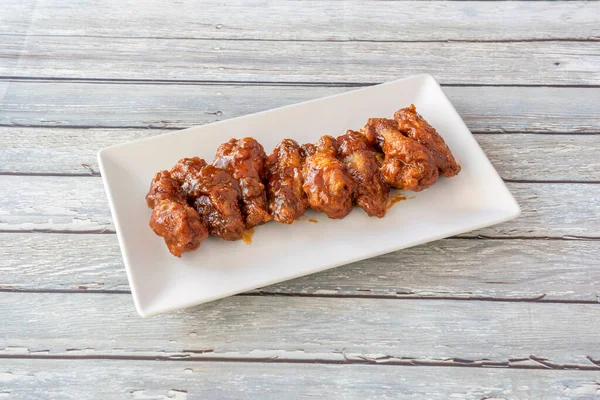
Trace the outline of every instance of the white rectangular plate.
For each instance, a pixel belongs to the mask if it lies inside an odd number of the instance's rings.
[[[435,80],[429,75],[421,75],[334,96],[111,147],[100,151],[98,158],[135,304],[140,315],[149,316],[202,303],[386,253],[506,221],[520,215],[519,206]],[[369,217],[358,207],[343,220],[331,220],[324,215],[309,211],[306,218],[289,226],[273,222],[257,227],[251,246],[241,241],[231,242],[209,237],[197,251],[185,253],[180,260],[169,253],[161,238],[155,235],[148,226],[151,211],[147,208],[144,197],[154,173],[172,167],[180,158],[198,156],[212,162],[217,146],[231,138],[254,137],[263,145],[267,154],[284,138],[291,138],[301,143],[314,142],[324,134],[337,136],[349,129],[360,129],[370,117],[392,117],[395,110],[412,104],[444,138],[462,167],[462,173],[451,179],[440,178],[435,185],[420,193],[407,192],[408,199],[393,206],[384,218]],[[318,223],[309,222],[307,218],[316,219]]]

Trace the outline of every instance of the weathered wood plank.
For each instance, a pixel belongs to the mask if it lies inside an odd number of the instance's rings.
[[[475,42],[304,42],[207,40],[130,38],[68,37],[57,36],[37,37],[24,40],[22,36],[4,36],[0,56],[8,62],[0,64],[0,75],[17,77],[129,79],[158,80],[272,82],[322,83],[335,82],[363,83],[380,82],[422,73],[430,73],[444,84],[600,85],[600,45],[593,42]]]
[[[97,392],[89,390],[102,382],[102,397],[116,399],[127,398],[150,399],[229,399],[252,398],[270,399],[293,398],[323,399],[323,393],[335,393],[337,398],[352,399],[383,399],[396,398],[401,393],[403,399],[466,399],[470,400],[515,398],[590,399],[600,391],[596,371],[562,371],[429,367],[380,367],[361,365],[320,365],[294,364],[166,361],[68,360],[42,360],[9,359],[1,361],[0,374],[3,384],[0,394],[8,394],[7,399],[28,400],[35,398],[56,398],[97,399]]]
[[[592,360],[600,360],[600,349],[597,345],[600,328],[600,307],[596,304],[553,304],[547,303],[428,300],[382,300],[347,298],[236,296],[189,309],[148,319],[137,316],[130,296],[113,294],[9,293],[0,293],[0,312],[4,322],[0,329],[0,355],[109,355],[206,359],[276,359],[280,361],[307,360],[323,360],[332,361],[359,360],[385,363],[438,362],[451,361],[477,365],[481,364],[511,366],[539,365],[536,359],[556,368],[575,367],[600,369]]]
[[[237,1],[231,2],[203,1],[201,9],[191,0],[171,4],[165,13],[164,3],[158,0],[145,0],[143,8],[131,1],[104,0],[100,1],[85,0],[75,3],[65,0],[54,1],[13,0],[5,1],[0,12],[0,34],[83,36],[240,39],[309,40],[391,40],[404,41],[427,40],[514,40],[568,38],[575,39],[598,39],[596,14],[600,13],[600,6],[593,2],[462,2],[453,4],[441,1],[424,2],[352,1],[341,3],[335,1],[321,1],[313,3],[308,7],[298,1]]]
[[[308,295],[379,296],[405,298],[430,298],[439,297],[473,299],[538,299],[542,301],[576,301],[597,302],[600,298],[600,271],[598,265],[600,258],[600,241],[453,240],[449,239],[392,253],[261,289],[253,293],[300,294]],[[115,235],[5,233],[0,235],[3,245],[0,249],[0,290],[50,290],[127,291],[129,287]]]
[[[344,92],[353,89],[346,87],[261,86],[224,85],[182,85],[104,84],[61,82],[0,82],[0,91],[5,90],[4,98],[0,100],[0,125],[35,125],[69,127],[75,126],[108,127],[164,127],[177,128],[203,124]],[[600,120],[597,113],[600,108],[600,88],[502,87],[443,87],[446,93],[471,130],[475,132],[561,132],[600,133]]]
[[[101,180],[97,177],[15,176],[0,176],[0,187],[11,188],[0,199],[0,231],[53,231],[86,232],[114,231],[112,220]],[[470,237],[480,235],[496,237],[600,237],[600,185],[592,184],[569,184],[509,183],[508,186],[521,206],[523,213],[518,219],[464,235]]]
[[[597,3],[539,5],[466,3],[446,6],[438,2],[411,9],[400,18],[382,18],[376,29],[356,29],[360,9],[330,2],[293,13],[294,3],[209,6],[204,15],[177,7],[160,21],[156,2],[132,17],[133,3],[72,4],[28,0],[0,9],[0,31],[4,30],[0,75],[78,78],[247,81],[333,82],[372,82],[429,70],[445,83],[474,84],[599,85],[600,77],[596,42],[442,43],[356,42],[360,40],[461,40],[550,39],[554,33],[572,39],[596,39]],[[419,363],[600,368],[600,354],[597,350],[600,310],[596,304],[544,304],[521,302],[400,301],[353,298],[236,297],[148,321],[137,318],[128,295],[0,293],[0,357],[36,355],[216,358],[297,361]],[[255,363],[194,363],[188,367],[177,363],[131,362],[105,361],[95,374],[79,374],[93,361],[37,360],[9,360],[11,372],[0,367],[0,397],[35,397],[44,390],[63,398],[66,390],[87,394],[99,378],[108,381],[105,392],[134,397],[190,397],[203,394],[221,397],[283,392],[295,387],[314,397],[326,390],[365,397],[381,386],[391,397],[398,393],[429,398],[543,395],[548,398],[597,396],[600,387],[589,373],[500,371],[495,375],[483,369],[413,368],[399,379],[397,371],[371,372],[374,367],[357,365],[325,366]],[[268,288],[276,293],[352,294],[369,289],[371,295],[411,292],[452,292],[454,297],[482,297],[529,298],[536,288],[548,288],[553,300],[593,301],[598,298],[597,242],[496,240],[446,240],[350,266]],[[0,86],[0,124],[71,126],[150,126],[179,127],[228,117],[216,85],[208,87],[215,102],[204,103],[197,86],[128,86],[103,84],[2,82]],[[472,127],[480,126],[479,132],[599,132],[597,88],[569,89],[536,88],[540,97],[524,97],[521,88],[448,88],[461,94],[452,99]],[[1,177],[0,183],[9,193],[0,199],[0,230],[96,231],[113,228],[98,178]],[[3,234],[10,246],[0,246],[2,275],[23,286],[26,277],[73,286],[81,278],[92,284],[105,280],[121,290],[124,280],[113,235]],[[496,237],[545,236],[598,236],[599,185],[548,185],[510,184],[525,210],[523,219],[478,232]],[[531,145],[511,153],[508,140],[498,155],[514,170],[534,169],[538,176],[559,176],[567,180],[596,180],[595,137],[562,136],[575,143],[563,149],[558,145],[527,169]],[[263,106],[261,86],[254,86],[240,102],[241,115]],[[587,147],[592,150],[579,158],[572,171],[551,171],[550,157],[565,167]],[[390,5],[376,2],[373,15],[389,16]],[[419,267],[425,257],[436,262],[407,273],[412,258]],[[251,9],[266,9],[265,20],[247,17]],[[4,154],[14,163],[28,151]],[[137,39],[91,37],[105,35],[137,36]],[[88,254],[91,247],[107,251],[103,256]],[[437,381],[424,387],[421,383],[434,373]],[[28,370],[12,371],[15,363],[24,363]],[[314,96],[315,90],[299,93],[295,97]],[[106,13],[89,14],[107,4]],[[347,88],[317,88],[323,91],[343,91]],[[67,159],[66,165],[88,164]],[[477,266],[467,263],[477,253]],[[81,35],[76,38],[43,35]],[[432,17],[416,20],[427,11]],[[329,39],[354,42],[330,43]],[[270,40],[301,40],[284,43]]]
[[[89,175],[99,173],[96,156],[97,152],[102,148],[130,141],[159,135],[170,131],[157,129],[80,129],[46,128],[0,127],[0,173],[28,173]],[[541,180],[600,181],[600,137],[593,135],[550,135],[528,134],[494,135],[474,134],[477,140],[503,178],[511,180]]]

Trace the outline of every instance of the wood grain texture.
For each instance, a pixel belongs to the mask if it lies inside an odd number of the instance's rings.
[[[8,187],[12,189],[0,198],[0,231],[114,232],[114,227],[100,177],[38,176],[0,176],[0,187]],[[508,183],[509,188],[521,206],[523,213],[518,219],[463,235],[467,237],[485,236],[496,237],[584,237],[593,238],[600,237],[600,185],[588,184]]]
[[[341,298],[258,296],[236,296],[181,311],[146,319],[139,318],[129,295],[102,294],[28,293],[6,293],[0,293],[0,314],[5,322],[0,329],[0,355],[98,356],[111,355],[167,358],[268,360],[289,361],[299,360],[329,361],[362,360],[366,362],[396,364],[458,362],[472,365],[523,366],[600,369],[600,350],[597,345],[600,326],[600,307],[596,304],[558,304],[554,303],[423,300],[408,301]]]
[[[157,136],[171,131],[158,129],[75,129],[51,128],[0,127],[0,173],[95,175],[99,174],[96,155],[102,148],[139,139]],[[475,134],[476,139],[499,173],[504,179],[515,180],[537,180],[600,181],[600,138],[595,135],[550,135],[528,134],[495,135]]]
[[[445,239],[153,319],[139,319],[133,307],[114,234],[81,234],[114,231],[99,177],[0,176],[0,232],[0,252],[0,399],[124,397],[146,399],[321,397],[327,390],[345,398],[417,398],[446,399],[567,398],[588,399],[600,397],[599,302],[600,201],[598,179],[600,71],[599,2],[313,2],[208,2],[178,1],[166,7],[161,1],[107,0],[7,0],[0,12],[0,174],[98,174],[94,153],[106,145],[164,132],[140,128],[177,128],[207,123],[341,92],[357,86],[424,72],[435,75],[502,175],[509,180],[584,181],[589,183],[509,183],[524,211],[521,219],[469,234],[463,239]],[[539,237],[562,239],[583,237],[591,240],[534,240]],[[473,240],[478,234],[501,239]],[[79,293],[48,293],[43,291],[74,291]],[[483,366],[510,367],[491,370]]]
[[[430,40],[520,40],[565,38],[576,39],[596,39],[598,35],[595,15],[600,14],[600,6],[592,2],[572,2],[558,3],[546,1],[509,3],[472,1],[456,3],[437,1],[416,3],[405,1],[390,2],[384,1],[349,1],[342,3],[335,1],[322,1],[311,3],[309,7],[298,1],[267,2],[263,1],[203,1],[200,13],[196,1],[186,0],[171,4],[166,13],[164,3],[158,0],[146,0],[142,8],[134,1],[103,0],[99,1],[86,0],[73,3],[67,0],[49,1],[6,0],[0,10],[0,33],[36,36],[45,35],[129,37],[191,38],[204,39],[323,40],[382,40],[403,41]]]
[[[288,294],[319,296],[351,296],[405,298],[437,298],[560,301],[600,302],[600,270],[597,265],[600,258],[600,241],[583,241],[463,240],[449,239],[407,249],[253,291],[254,294]],[[33,291],[41,290],[56,291],[117,291],[128,292],[129,288],[117,241],[116,235],[4,233],[0,235],[3,245],[0,249],[0,290]]]
[[[450,398],[468,400],[522,398],[569,399],[592,399],[600,390],[596,371],[558,371],[469,368],[419,367],[374,367],[359,365],[324,365],[251,363],[168,361],[66,360],[36,360],[9,359],[1,361],[0,374],[3,383],[0,393],[8,394],[7,399],[26,400],[37,398],[76,399],[85,400],[97,398],[97,393],[89,390],[101,381],[103,398],[120,399],[137,399],[172,400],[257,398],[264,399],[323,399],[323,393],[335,393],[337,398],[352,399],[395,399],[401,393],[403,399],[417,399],[446,400]]]
[[[128,127],[183,128],[217,121],[336,94],[353,89],[348,87],[208,85],[152,85],[116,83],[108,84],[61,82],[6,82],[0,82],[0,93],[5,92],[4,97],[0,97],[0,125],[40,125],[46,127]],[[600,88],[505,87],[443,87],[445,92],[472,132],[493,133],[516,132],[520,133],[553,132],[578,133],[599,133]]]
[[[375,83],[428,72],[443,84],[544,85],[600,85],[600,44],[591,46],[589,42],[514,42],[510,43],[488,42],[306,42],[252,41],[128,38],[71,37],[54,36],[27,38],[4,35],[0,56],[8,62],[0,64],[0,76],[49,78],[102,79],[130,79],[183,81],[313,83],[343,82],[348,83]]]

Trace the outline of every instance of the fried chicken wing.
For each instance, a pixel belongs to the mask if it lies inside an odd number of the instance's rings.
[[[356,185],[353,198],[356,203],[371,216],[383,217],[386,213],[390,190],[383,180],[379,168],[376,158],[376,152],[372,149],[363,135],[356,131],[348,130],[345,135],[337,137],[338,156],[342,162],[346,165],[348,171],[352,176]]]
[[[385,154],[385,158],[380,168],[384,181],[395,188],[416,191],[420,191],[430,186],[437,181],[439,173],[433,157],[427,148],[422,145],[417,141],[403,135],[398,129],[398,123],[394,120],[378,118],[370,118],[364,129],[365,138],[372,144],[377,144]]]
[[[180,159],[176,165],[169,171],[172,177],[178,184],[180,187],[184,182],[187,175],[193,174],[201,170],[207,164],[205,160],[198,157],[194,157],[190,158],[186,158]]]
[[[307,154],[303,169],[304,184],[303,188],[308,197],[310,208],[320,212],[325,212],[329,218],[344,218],[352,209],[352,195],[354,191],[354,182],[345,165],[337,159],[336,140],[330,136],[323,136],[314,147],[310,145],[304,147]]]
[[[202,220],[208,228],[210,234],[228,240],[237,240],[241,238],[245,226],[239,204],[241,199],[241,194],[237,180],[233,178],[228,171],[208,165],[197,172],[187,176],[182,187],[188,198],[192,201]]]
[[[163,200],[156,204],[153,210],[150,221],[150,227],[155,233],[163,238],[170,252],[180,258],[183,252],[197,249],[202,241],[208,237],[208,231],[197,212],[191,207],[186,204],[168,199]]]
[[[149,208],[154,208],[160,201],[169,199],[176,202],[185,203],[185,196],[176,181],[171,176],[170,171],[161,171],[156,174],[151,183],[150,189],[145,198]]]
[[[184,251],[190,251],[198,248],[200,244],[208,235],[208,231],[197,212],[187,204],[185,195],[175,180],[168,171],[161,171],[155,175],[146,198],[148,206],[153,209],[149,225],[154,232],[163,238],[170,252],[179,258]]]
[[[416,140],[430,151],[437,166],[442,174],[446,177],[452,177],[458,174],[461,169],[450,150],[443,139],[439,134],[422,116],[417,113],[415,105],[413,104],[409,107],[400,109],[393,115],[399,126],[399,130],[412,139]]]
[[[308,200],[302,187],[303,183],[302,170],[303,158],[302,151],[298,143],[290,139],[284,139],[277,146],[267,160],[266,165],[267,191],[268,210],[276,222],[291,224],[298,218],[304,214],[308,206]]]
[[[147,205],[153,209],[150,226],[156,234],[162,236],[171,253],[180,258],[183,252],[196,249],[209,234],[228,240],[237,240],[243,237],[245,228],[251,228],[273,219],[282,223],[290,224],[303,215],[309,206],[316,211],[323,212],[330,218],[343,218],[351,212],[354,202],[365,210],[369,216],[383,217],[386,213],[390,196],[390,186],[405,190],[420,191],[436,183],[440,173],[449,178],[459,173],[461,168],[443,139],[434,128],[417,113],[413,104],[394,113],[394,119],[371,118],[360,132],[350,130],[337,138],[323,136],[314,144],[300,145],[292,139],[284,139],[268,158],[261,144],[253,138],[232,139],[218,147],[212,166],[199,157],[183,158],[169,171],[162,171],[155,175],[146,197]]]
[[[264,165],[266,157],[263,146],[254,139],[248,137],[243,139],[233,139],[221,145],[217,150],[213,164],[215,167],[227,170],[234,178],[238,180],[242,198],[242,211],[244,218],[246,228],[251,228],[257,225],[264,224],[274,218],[267,212],[267,202],[264,184],[265,174]]]

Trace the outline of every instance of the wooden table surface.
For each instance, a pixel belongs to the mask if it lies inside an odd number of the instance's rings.
[[[0,8],[0,371],[0,399],[55,399],[420,398],[427,399],[600,398],[600,2],[409,2],[268,1],[210,2],[143,0],[4,0]],[[132,301],[96,159],[97,151],[107,146],[312,99],[419,73],[435,76],[522,207],[523,215],[517,220],[151,319],[138,318]]]

